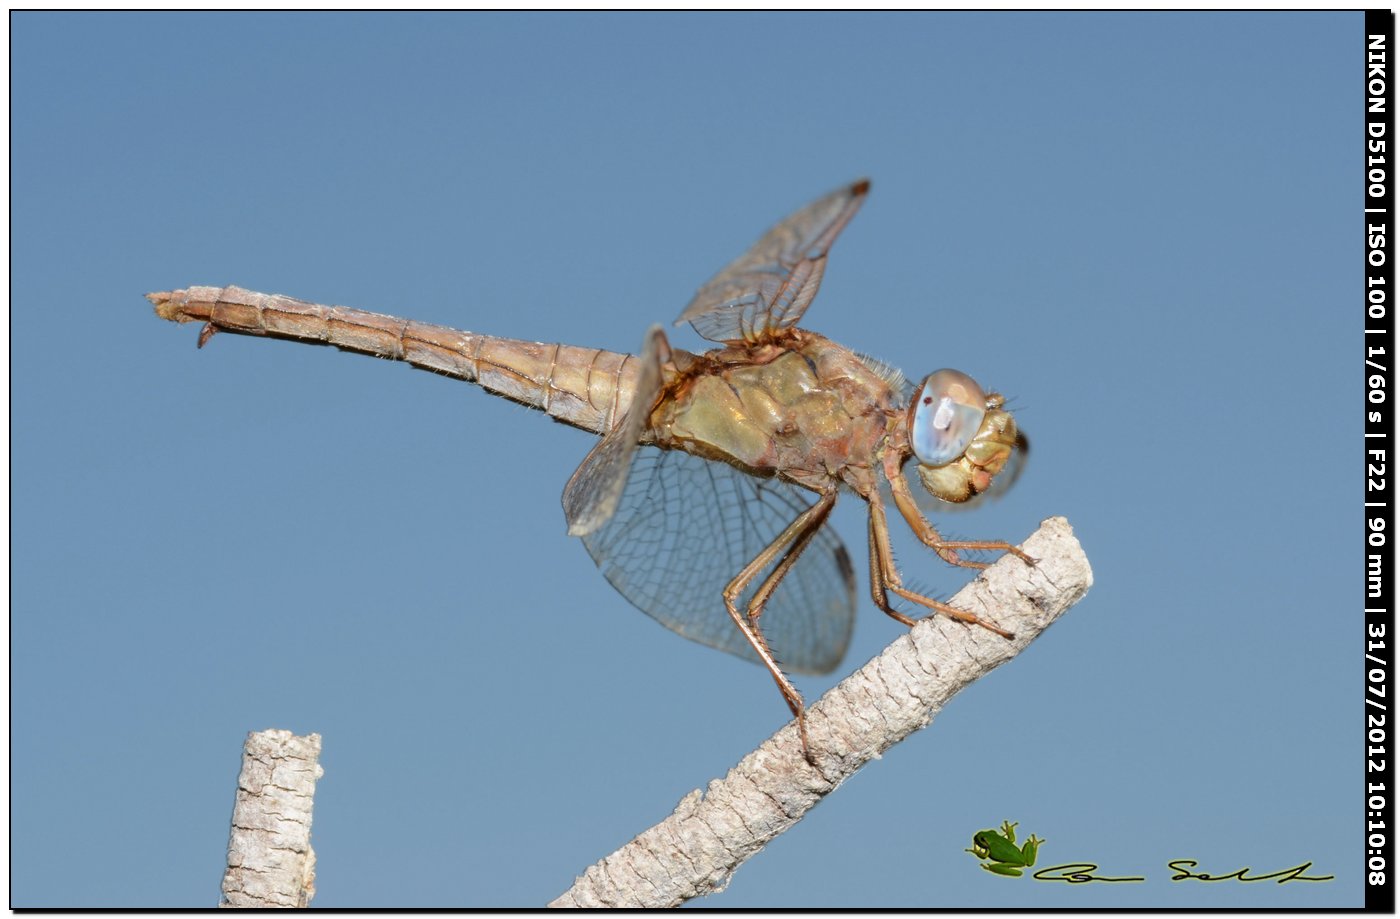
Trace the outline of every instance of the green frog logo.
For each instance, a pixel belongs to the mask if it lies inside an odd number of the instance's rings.
[[[965,850],[980,859],[988,860],[980,866],[990,872],[1003,876],[1018,877],[1023,875],[1023,869],[1035,865],[1039,846],[1046,842],[1032,834],[1019,849],[1016,845],[1015,827],[1019,824],[1004,821],[1000,832],[990,829],[980,831],[974,834],[971,848]]]

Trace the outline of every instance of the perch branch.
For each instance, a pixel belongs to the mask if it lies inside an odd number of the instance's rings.
[[[1019,653],[1092,586],[1092,571],[1066,519],[1049,517],[1021,547],[1039,562],[1033,567],[1006,555],[950,601],[1015,632],[1012,640],[935,615],[921,622],[809,708],[807,718],[816,767],[802,755],[795,724],[789,723],[721,778],[685,796],[670,816],[588,869],[550,907],[672,907],[725,887],[737,867],[790,827],[846,779],[893,744],[928,724],[955,693]]]
[[[314,894],[315,856],[310,844],[313,799],[316,782],[324,772],[317,762],[321,749],[321,735],[296,736],[285,730],[268,730],[247,735],[231,824],[226,873],[222,885],[221,907],[306,908]]]

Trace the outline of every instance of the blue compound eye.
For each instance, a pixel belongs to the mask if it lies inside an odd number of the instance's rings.
[[[961,457],[979,430],[986,412],[986,397],[981,388],[966,374],[950,369],[942,369],[928,375],[917,393],[913,407],[910,429],[911,446],[919,462],[926,466],[943,466]]]

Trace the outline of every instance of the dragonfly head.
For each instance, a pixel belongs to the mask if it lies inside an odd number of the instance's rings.
[[[930,374],[920,385],[909,408],[908,427],[911,448],[918,462],[917,472],[923,485],[934,496],[952,503],[963,503],[989,488],[993,479],[1006,465],[1017,445],[1018,433],[1014,419],[1003,407],[1005,399],[998,393],[986,394],[970,376],[952,369],[942,369]]]

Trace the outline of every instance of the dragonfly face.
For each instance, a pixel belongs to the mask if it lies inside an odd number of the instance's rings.
[[[942,369],[928,376],[916,392],[909,409],[908,426],[911,448],[917,461],[920,481],[931,494],[950,503],[962,503],[987,490],[995,477],[1006,465],[1017,445],[1018,434],[1014,418],[1003,408],[1004,398],[998,393],[985,394],[972,378],[956,370]]]

